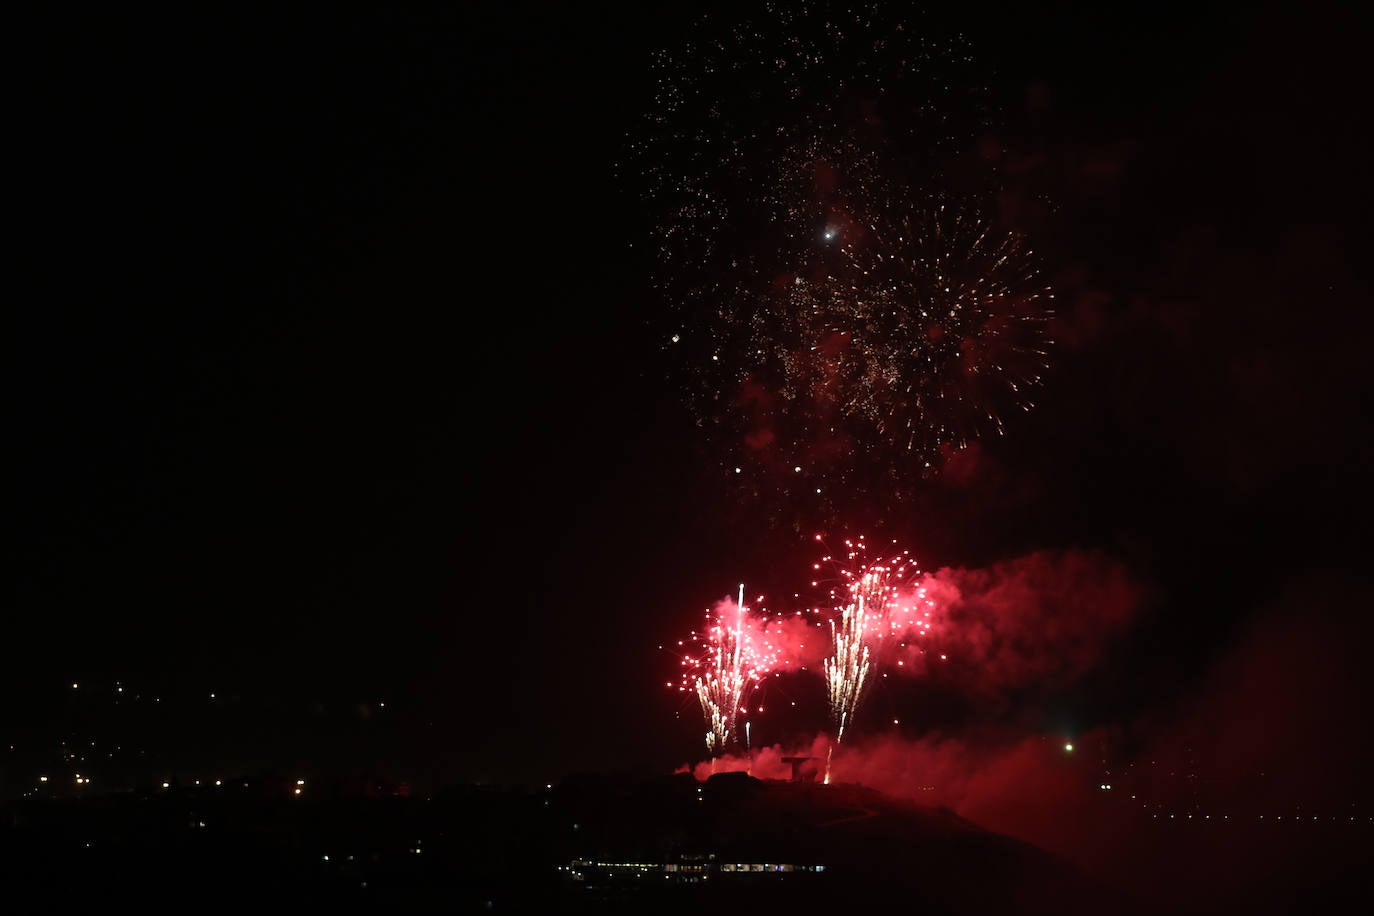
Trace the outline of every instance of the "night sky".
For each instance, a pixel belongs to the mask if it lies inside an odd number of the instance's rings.
[[[485,14],[348,14],[280,19],[184,11],[169,18],[71,17],[39,30],[19,93],[15,296],[10,374],[16,562],[0,710],[12,736],[40,735],[71,708],[71,683],[106,692],[115,681],[167,697],[188,747],[229,739],[248,761],[380,755],[400,770],[441,780],[540,781],[578,770],[672,766],[701,757],[695,704],[664,688],[678,662],[657,648],[681,637],[739,581],[780,582],[812,561],[811,544],[728,491],[667,370],[648,282],[645,213],[615,164],[649,99],[648,62],[695,14],[521,5]],[[1012,161],[1055,201],[1043,248],[1061,302],[1060,342],[1037,406],[899,507],[865,506],[863,523],[901,536],[926,568],[986,566],[1041,550],[1099,550],[1125,565],[1142,590],[1142,609],[1090,674],[1042,694],[1012,717],[1031,733],[1168,719],[1267,620],[1332,641],[1333,655],[1297,650],[1273,681],[1294,684],[1329,664],[1351,675],[1320,695],[1324,720],[1368,746],[1357,698],[1368,676],[1341,663],[1369,644],[1370,448],[1367,32],[1333,7],[1099,9],[1057,4],[932,12],[990,61]],[[963,707],[930,727],[957,728],[980,716]]]

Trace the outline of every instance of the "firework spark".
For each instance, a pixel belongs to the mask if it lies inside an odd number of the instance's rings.
[[[1003,434],[1009,413],[1029,410],[1048,363],[1053,294],[1040,277],[1037,259],[1019,234],[998,229],[971,203],[938,202],[894,222],[874,221],[859,238],[838,247],[845,263],[818,277],[798,276],[722,303],[707,326],[713,352],[696,378],[705,427],[735,445],[727,459],[727,474],[768,497],[803,497],[823,509],[838,499],[868,496],[890,503],[902,500],[922,477],[937,472],[944,457],[988,433]]]
[[[865,246],[894,203],[930,199],[972,179],[981,190],[996,162],[984,155],[993,121],[985,74],[962,36],[945,34],[906,8],[871,1],[846,5],[804,0],[797,3],[766,3],[755,17],[733,22],[704,17],[677,48],[654,57],[655,101],[629,145],[624,167],[639,176],[654,247],[653,283],[670,317],[661,334],[698,424],[721,446],[729,482],[747,494],[770,500],[775,522],[785,506],[829,523],[839,516],[838,494],[899,501],[934,463],[930,455],[941,444],[969,434],[931,410],[927,389],[959,399],[948,383],[912,380],[933,366],[907,336],[929,330],[915,317],[892,320],[901,296],[867,288],[853,246]]]
[[[931,630],[934,604],[928,595],[921,573],[909,551],[898,547],[895,539],[887,556],[870,557],[870,545],[864,536],[843,540],[844,551],[842,555],[827,554],[814,563],[812,587],[820,590],[821,600],[837,611],[852,604],[863,603],[867,622],[863,627],[875,656],[875,662],[884,661],[889,653],[883,648],[892,642],[904,648],[904,640],[927,635]],[[814,540],[824,546],[824,539],[817,534]]]
[[[1029,395],[1047,367],[1053,292],[1040,276],[1034,253],[1017,233],[998,230],[972,206],[941,203],[886,225],[874,223],[864,242],[845,246],[856,275],[853,312],[835,317],[848,326],[855,342],[848,375],[843,382],[849,413],[870,423],[874,434],[929,463],[943,446],[965,447],[985,430],[1004,433],[1004,417],[1009,411],[1034,407]]]
[[[851,726],[869,678],[880,657],[887,658],[907,645],[906,640],[929,633],[932,602],[926,597],[925,588],[912,584],[919,573],[907,550],[897,551],[885,559],[869,560],[864,537],[844,541],[846,551],[842,561],[828,555],[813,565],[813,570],[834,569],[836,574],[826,594],[835,614],[830,621],[833,653],[823,662],[831,722],[835,732],[835,745],[843,742],[846,729]],[[829,782],[830,756],[828,752],[824,781]],[[822,587],[820,578],[812,581],[813,587]],[[823,544],[820,534],[815,539]]]
[[[944,179],[989,127],[986,77],[962,36],[948,35],[914,17],[910,9],[871,1],[840,5],[818,0],[764,4],[754,16],[731,21],[702,16],[676,48],[662,50],[653,57],[654,101],[630,141],[625,166],[640,175],[645,198],[656,220],[652,230],[663,283],[675,301],[694,288],[708,299],[736,283],[747,261],[768,276],[773,265],[810,253],[827,228],[872,212],[882,201]]]
[[[852,719],[864,687],[871,666],[869,647],[866,640],[868,619],[862,598],[842,608],[839,622],[831,621],[831,631],[834,648],[833,656],[825,661],[824,668],[830,712],[836,729],[836,743],[842,743],[845,729]]]
[[[683,658],[682,689],[695,692],[706,724],[705,742],[708,752],[714,755],[724,753],[731,743],[740,744],[739,718],[745,716],[744,741],[749,741],[748,715],[753,693],[780,662],[780,650],[771,637],[767,618],[755,616],[744,602],[744,588],[741,584],[738,601],[725,601],[717,605],[708,627],[691,638],[699,650]]]

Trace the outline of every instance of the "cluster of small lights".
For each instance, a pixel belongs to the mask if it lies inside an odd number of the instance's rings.
[[[107,736],[103,741],[69,733],[62,738],[34,736],[35,740],[7,746],[10,753],[28,760],[9,764],[30,770],[33,782],[18,790],[23,798],[59,798],[74,791],[82,794],[98,785],[101,791],[110,792],[131,789],[150,776],[149,769],[158,776],[151,784],[165,791],[174,791],[179,787],[202,786],[202,779],[166,779],[167,769],[154,762],[161,756],[157,750],[111,743]],[[119,679],[101,683],[84,679],[57,682],[63,692],[80,693],[72,708],[78,722],[86,722],[93,712],[100,716],[95,720],[107,728],[124,721],[139,722],[106,715],[105,705],[136,710],[141,704],[150,703],[181,710],[206,703],[216,706],[237,702],[235,698],[221,695],[220,690],[196,689],[179,703],[174,696],[169,704],[162,704],[162,697]],[[283,790],[292,797],[305,795],[305,781],[299,780]],[[375,708],[387,709],[386,701],[375,701]],[[224,787],[225,780],[213,779],[214,787]]]
[[[695,861],[646,863],[642,862],[611,862],[586,859],[573,859],[569,866],[556,866],[557,871],[566,872],[572,880],[587,881],[587,870],[597,869],[609,875],[624,874],[637,878],[660,873],[666,878],[678,876],[694,879],[698,876],[705,880],[711,872],[732,873],[818,873],[825,871],[825,865],[798,865],[787,863],[716,863],[713,854],[699,862]]]
[[[1253,815],[1237,816],[1236,821],[1298,824],[1309,823],[1338,823],[1342,824],[1357,823],[1374,824],[1374,816],[1289,814],[1285,819],[1284,815]],[[1232,820],[1229,815],[1220,815],[1214,819],[1211,814],[1166,812],[1153,812],[1151,818],[1155,820],[1171,820],[1209,822],[1213,821],[1228,822]]]

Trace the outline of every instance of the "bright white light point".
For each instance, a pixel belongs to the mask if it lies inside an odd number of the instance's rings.
[[[299,779],[295,782],[298,786],[302,786],[306,784],[304,779]]]
[[[834,229],[827,228],[824,233],[824,237],[828,240],[833,239],[836,233]]]
[[[71,684],[72,689],[79,689],[79,684],[75,683]]]
[[[800,466],[794,466],[794,472],[800,472]]]
[[[671,340],[674,344],[680,341],[679,335],[675,334],[671,336]]]
[[[39,779],[40,782],[46,782],[48,781],[48,777],[46,776],[40,776]]]
[[[1063,746],[1066,752],[1073,752],[1073,746],[1071,743],[1067,743]]]
[[[220,786],[222,784],[221,781],[222,780],[216,780],[215,783],[216,786]]]
[[[170,787],[170,783],[166,782],[165,781],[162,785],[163,788],[166,789]]]
[[[737,467],[734,469],[737,474],[741,473],[741,468]]]

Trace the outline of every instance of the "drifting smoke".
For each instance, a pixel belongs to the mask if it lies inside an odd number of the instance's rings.
[[[1065,828],[1063,818],[1074,818],[1097,801],[1093,754],[1065,752],[1062,738],[985,733],[963,737],[928,736],[917,741],[890,735],[861,739],[834,747],[826,734],[798,743],[757,748],[751,756],[731,755],[680,767],[676,772],[690,772],[700,782],[719,772],[747,772],[759,779],[790,780],[793,766],[782,758],[799,756],[814,758],[804,771],[819,782],[828,765],[832,784],[862,784],[895,798],[908,799],[928,806],[943,806],[988,829],[1027,840],[1062,854],[1073,853],[1086,830]],[[1075,737],[1083,749],[1100,742],[1095,733]]]
[[[949,568],[908,578],[900,565],[862,565],[828,596],[829,606],[773,616],[763,606],[743,606],[727,598],[706,612],[706,626],[681,643],[679,691],[699,698],[708,734],[707,748],[716,755],[733,748],[748,750],[746,722],[765,705],[753,696],[773,677],[791,673],[825,679],[835,740],[842,742],[854,727],[861,694],[880,690],[888,676],[938,677],[940,691],[958,693],[982,703],[1017,692],[1044,693],[1065,688],[1096,667],[1138,612],[1143,592],[1121,563],[1097,551],[1040,551],[984,569]]]
[[[1304,890],[1329,884],[1331,899],[1355,889],[1365,896],[1374,797],[1367,785],[1367,764],[1374,746],[1361,706],[1367,647],[1374,629],[1364,611],[1374,600],[1374,586],[1307,576],[1292,583],[1215,663],[1180,685],[1183,692],[1118,725],[1100,725],[1071,735],[1031,734],[1013,727],[979,727],[914,739],[859,730],[833,753],[832,782],[859,784],[924,805],[944,806],[978,825],[1049,850],[1148,899],[1171,900],[1176,887],[1202,888],[1190,911],[1217,912],[1239,899],[1268,912],[1304,909],[1266,900],[1271,884],[1254,882],[1256,871],[1278,875]],[[1093,554],[1036,554],[983,571],[944,570],[930,577],[960,591],[946,595],[940,610],[987,627],[986,636],[962,641],[997,673],[977,688],[1060,684],[1101,662],[1106,644],[1130,619],[1140,595],[1115,562]],[[790,779],[789,756],[826,757],[830,737],[820,735],[679,769],[703,781],[713,773],[740,770],[765,779]],[[1094,612],[1091,621],[1063,621],[1047,633],[1042,615],[1055,601],[1067,601],[1064,589],[1086,589],[1063,614]],[[1053,658],[1031,658],[1031,646]],[[1014,651],[1001,643],[1025,639]],[[1020,594],[1015,612],[1007,603]]]
[[[924,597],[933,607],[932,639],[922,643],[908,641],[900,653],[898,671],[917,675],[945,660],[951,677],[973,692],[987,694],[1032,687],[1053,689],[1065,686],[1096,667],[1112,643],[1124,632],[1142,606],[1143,590],[1119,561],[1097,551],[1040,551],[984,569],[944,568],[921,579]]]
[[[869,639],[881,653],[874,661],[884,673],[917,677],[933,674],[937,665],[942,686],[984,699],[1013,691],[1061,689],[1093,670],[1138,613],[1144,591],[1119,561],[1096,551],[1039,551],[983,569],[947,568],[920,576],[892,593],[892,605],[918,611],[884,615],[880,638]],[[856,733],[833,757],[833,781],[863,783],[894,795],[946,806],[995,828],[1022,835],[1031,832],[1007,813],[1025,809],[1025,786],[1035,786],[1034,797],[1057,805],[1063,793],[1084,783],[1073,759],[1065,760],[1061,741],[985,732],[954,737],[936,735],[917,741],[865,733],[861,718]],[[831,736],[821,735],[802,744],[775,745],[682,768],[703,779],[714,772],[747,771],[761,778],[789,778],[792,769],[783,756],[811,756],[826,762],[832,753]],[[807,616],[750,619],[760,645],[767,645],[770,660],[813,661],[822,635]],[[1039,801],[1031,821],[1040,822]]]
[[[1030,687],[1063,688],[1093,669],[1139,613],[1144,591],[1121,562],[1097,551],[1044,550],[982,569],[944,568],[892,589],[866,631],[864,642],[870,649],[873,666],[885,675],[923,676],[940,666],[941,678],[982,697]],[[815,663],[816,632],[801,615],[792,629],[775,629],[771,637],[779,657],[795,659],[795,667]]]
[[[715,773],[747,772],[757,778],[779,780],[791,779],[792,764],[783,761],[784,757],[800,756],[812,758],[812,764],[803,771],[817,779],[829,747],[829,737],[819,734],[813,741],[796,746],[787,746],[776,744],[755,749],[751,755],[725,755],[710,761],[682,765],[674,772],[681,773],[690,772],[698,781],[704,781]]]

